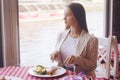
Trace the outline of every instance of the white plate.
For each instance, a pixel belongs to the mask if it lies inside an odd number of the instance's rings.
[[[36,72],[32,71],[36,69],[34,68],[29,69],[28,73],[34,76],[39,77],[54,77],[62,75],[66,73],[66,70],[65,69],[61,67],[57,67],[57,70],[54,75],[44,75],[36,74]],[[50,69],[49,67],[48,69]]]
[[[5,80],[23,80],[17,77],[9,76],[4,76],[5,78]],[[2,77],[1,75],[0,77]]]

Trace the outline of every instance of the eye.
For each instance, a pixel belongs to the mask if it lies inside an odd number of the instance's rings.
[[[67,16],[71,16],[71,14],[69,13],[67,13]]]
[[[71,16],[71,15],[72,14],[68,13],[64,15],[65,18]]]

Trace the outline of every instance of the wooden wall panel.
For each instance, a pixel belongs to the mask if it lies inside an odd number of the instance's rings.
[[[19,32],[18,17],[18,0],[4,0],[0,0],[0,2],[2,1],[2,8],[0,7],[2,10],[1,14],[3,15],[1,19],[2,25],[2,32],[1,30],[2,36],[2,49],[3,47],[2,51],[3,49],[2,54],[3,62],[3,66],[7,66],[18,65],[20,64],[20,52],[19,48],[20,50],[19,45]]]

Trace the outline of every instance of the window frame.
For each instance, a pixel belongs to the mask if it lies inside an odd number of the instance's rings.
[[[106,25],[105,30],[105,37],[107,37],[111,35],[112,37],[113,33],[113,0],[106,0],[105,3],[106,6],[105,11],[105,27]]]
[[[1,17],[1,13],[0,14],[0,67],[3,67],[3,63],[2,50],[2,30],[1,25],[2,27],[1,19],[2,15]],[[1,6],[1,1],[0,0],[0,5]],[[0,7],[0,12],[1,10],[1,8],[2,7]]]
[[[1,61],[3,61],[3,64],[0,66],[6,67],[4,66],[19,65],[20,63],[20,52],[19,48],[20,50],[19,43],[19,32],[18,17],[18,0],[1,0],[0,2],[1,12],[0,10],[1,14],[0,12],[1,19],[0,24],[1,22],[0,26],[1,24],[0,29],[1,27],[1,36],[2,44],[1,42],[2,52],[1,51],[0,55],[2,55],[2,58],[0,58]]]

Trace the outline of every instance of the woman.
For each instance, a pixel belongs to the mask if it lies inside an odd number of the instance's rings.
[[[97,65],[97,60],[98,44],[98,39],[92,35],[89,34],[86,21],[86,14],[83,6],[79,3],[70,3],[66,8],[64,14],[64,18],[66,26],[66,28],[63,32],[62,31],[58,37],[55,50],[54,53],[51,54],[51,60],[54,61],[54,60],[58,61],[58,65],[60,66],[64,66],[69,64],[73,64],[76,65],[76,69],[75,67],[76,72],[82,72],[87,75],[95,77],[95,75],[94,71]]]

